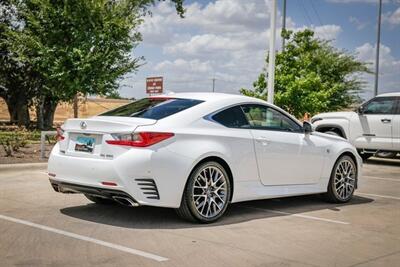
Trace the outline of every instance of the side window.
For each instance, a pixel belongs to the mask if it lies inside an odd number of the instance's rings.
[[[367,103],[363,109],[364,114],[394,114],[395,112],[396,104],[396,100],[393,98],[387,98],[379,97]]]
[[[400,97],[396,97],[397,103],[397,110],[396,114],[398,114],[399,116],[400,112]]]
[[[227,127],[234,128],[240,128],[249,127],[248,123],[240,106],[235,106],[230,108],[229,108],[222,111],[214,115],[213,115],[212,119],[221,124]]]
[[[246,117],[251,127],[260,129],[264,128],[270,130],[275,130],[295,132],[301,131],[301,126],[285,115],[278,111],[272,108],[266,106],[258,105],[244,105],[242,107]]]

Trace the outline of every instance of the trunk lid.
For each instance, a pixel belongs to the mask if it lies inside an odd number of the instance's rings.
[[[106,140],[113,140],[112,134],[116,134],[133,133],[138,126],[151,125],[156,123],[156,120],[132,117],[100,116],[84,119],[68,119],[63,126],[65,140],[60,141],[60,153],[70,156],[78,157],[112,159],[127,150],[116,146],[107,145]]]
[[[116,133],[133,132],[138,126],[151,125],[156,123],[156,120],[140,118],[132,117],[101,116],[91,117],[93,118],[81,119],[68,119],[64,124],[63,128],[66,132],[89,133]]]

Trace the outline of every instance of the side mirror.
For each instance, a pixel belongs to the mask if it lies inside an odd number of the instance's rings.
[[[357,113],[361,115],[365,114],[364,113],[364,109],[362,105],[357,108]]]
[[[311,122],[305,121],[303,123],[303,130],[305,134],[308,134],[312,132],[313,131],[312,129],[312,125],[309,123]]]

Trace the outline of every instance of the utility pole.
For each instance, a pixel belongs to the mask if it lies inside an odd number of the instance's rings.
[[[275,50],[276,28],[276,22],[277,4],[277,0],[271,0],[272,5],[271,5],[270,34],[269,55],[268,75],[268,99],[267,101],[272,104],[273,104],[274,94],[274,85],[275,63]]]
[[[215,92],[215,80],[216,82],[215,76],[212,80],[213,83],[212,88],[212,92]]]
[[[380,41],[381,23],[381,18],[382,4],[382,0],[379,0],[378,11],[378,19],[377,36],[376,51],[375,70],[375,78],[374,91],[374,95],[375,97],[378,93],[378,89],[379,71],[379,59],[380,45]]]
[[[286,30],[286,0],[283,0],[283,9],[282,26],[282,32]],[[285,47],[285,38],[282,37],[282,51],[284,51]]]

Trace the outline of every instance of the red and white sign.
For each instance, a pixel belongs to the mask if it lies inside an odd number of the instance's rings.
[[[146,93],[149,94],[162,94],[163,90],[163,77],[149,77],[147,78],[146,79]]]

